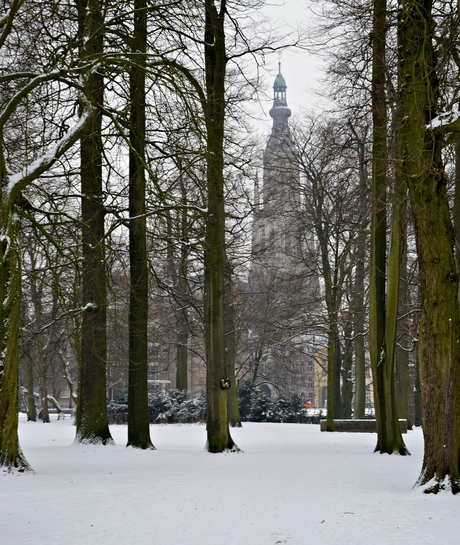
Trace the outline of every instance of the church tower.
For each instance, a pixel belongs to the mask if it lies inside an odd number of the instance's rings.
[[[272,128],[263,157],[263,179],[262,188],[256,180],[254,199],[255,205],[252,238],[252,256],[251,271],[252,277],[259,276],[264,271],[270,271],[271,276],[275,271],[283,276],[293,271],[299,261],[300,243],[295,226],[298,222],[298,214],[300,210],[300,178],[295,146],[289,127],[289,119],[291,112],[287,105],[286,93],[287,85],[281,71],[281,62],[279,62],[279,69],[273,85],[274,94],[273,105],[269,112],[273,120]]]

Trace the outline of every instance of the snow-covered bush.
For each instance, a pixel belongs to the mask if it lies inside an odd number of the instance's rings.
[[[279,396],[275,401],[271,400],[266,394],[255,388],[251,384],[246,382],[239,386],[238,393],[240,416],[243,421],[264,422],[312,423],[319,423],[321,416],[321,412],[318,413],[307,410],[300,396],[294,396],[289,399],[283,396]]]
[[[206,413],[206,399],[204,394],[197,398],[193,398],[188,391],[173,389],[160,390],[151,390],[148,395],[148,401],[150,422],[155,423],[164,422],[173,423],[204,422]],[[128,406],[127,395],[127,391],[124,391],[116,400],[109,403],[108,408],[109,422],[115,424],[123,424],[127,423]]]

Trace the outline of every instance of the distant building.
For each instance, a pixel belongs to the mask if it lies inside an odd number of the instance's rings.
[[[273,120],[272,130],[263,157],[263,184],[260,188],[257,181],[255,187],[252,244],[251,277],[258,281],[260,274],[276,274],[284,277],[297,271],[300,261],[301,241],[298,231],[298,216],[300,212],[301,198],[300,177],[295,144],[290,131],[288,120],[292,111],[287,107],[286,94],[287,85],[281,73],[281,63],[279,63],[279,71],[274,83],[274,101],[269,113]]]
[[[286,82],[281,72],[281,61],[273,86],[274,94],[273,105],[269,112],[273,120],[272,128],[263,157],[263,184],[255,183],[251,262],[248,291],[253,295],[254,310],[248,341],[251,363],[260,389],[272,397],[280,394],[291,395],[295,394],[313,403],[317,401],[319,395],[315,390],[318,372],[314,360],[315,345],[313,335],[306,331],[304,318],[309,305],[316,299],[319,291],[318,276],[309,274],[312,268],[306,262],[313,245],[301,222],[302,206],[302,192],[296,146],[289,127],[290,109],[287,104]]]

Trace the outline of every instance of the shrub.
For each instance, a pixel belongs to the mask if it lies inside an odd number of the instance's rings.
[[[177,423],[204,422],[206,414],[206,399],[204,393],[199,398],[192,398],[190,392],[182,390],[172,389],[165,390],[151,390],[148,394],[148,404],[150,423],[156,423],[160,422]],[[127,393],[125,390],[115,401],[108,403],[108,416],[110,424],[126,424],[128,411]]]
[[[240,416],[243,421],[264,422],[314,423],[318,423],[322,415],[321,411],[307,410],[301,397],[296,395],[289,399],[283,396],[279,396],[276,400],[272,401],[266,394],[254,388],[252,384],[245,382],[239,385],[238,394],[238,400]]]

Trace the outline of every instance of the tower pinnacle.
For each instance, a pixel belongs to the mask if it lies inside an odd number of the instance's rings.
[[[268,142],[268,147],[274,146],[284,141],[290,140],[290,133],[288,123],[288,119],[291,115],[291,110],[287,107],[286,92],[287,87],[286,82],[281,72],[281,52],[279,52],[278,73],[275,79],[273,87],[274,93],[274,98],[273,105],[269,112],[269,114],[273,120],[272,132]]]
[[[282,52],[279,52],[279,60],[278,64],[279,70],[274,82],[274,87],[273,85],[274,93],[274,100],[273,107],[282,106],[287,107],[286,96],[286,91],[287,87],[286,82],[281,72],[281,56]]]

